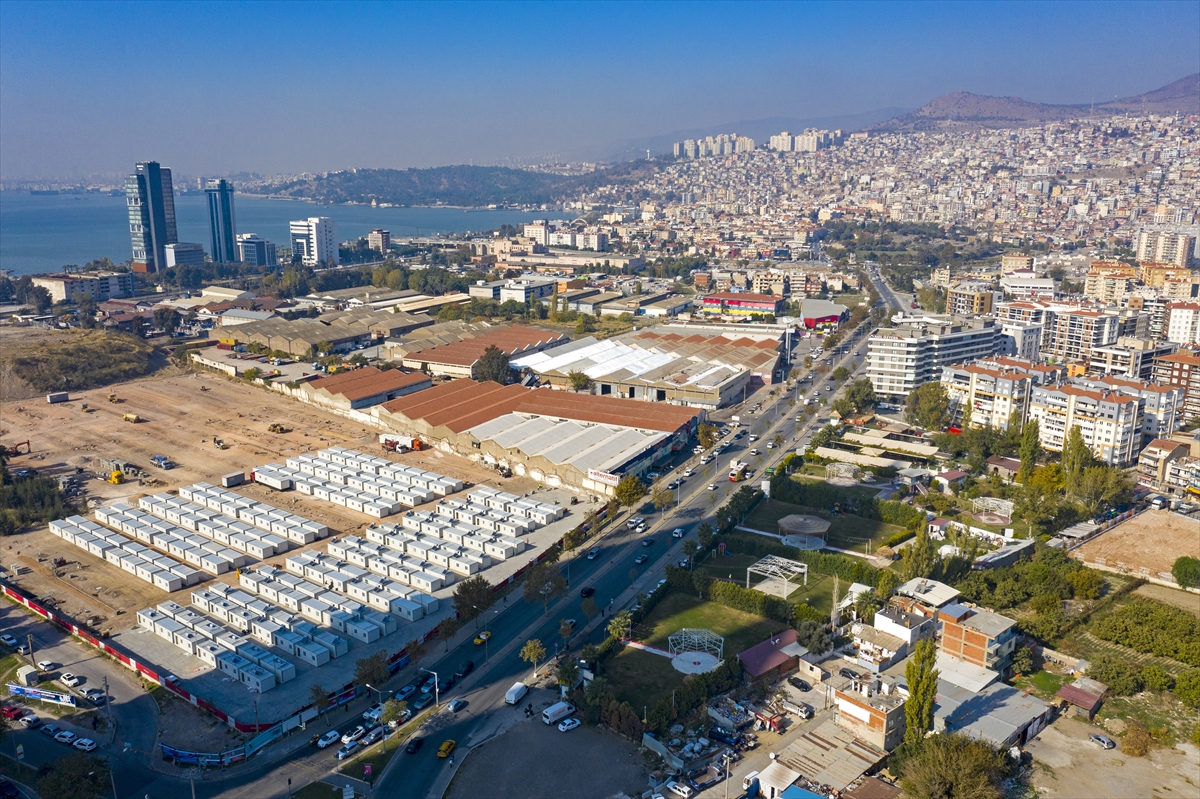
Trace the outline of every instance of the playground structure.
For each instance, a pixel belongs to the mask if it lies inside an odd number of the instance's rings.
[[[849,485],[857,482],[861,475],[862,470],[857,464],[842,462],[834,462],[827,465],[825,469],[827,481],[835,485]]]
[[[995,526],[1004,526],[1011,523],[1014,506],[1013,501],[991,497],[980,497],[973,500],[973,517],[978,522]]]
[[[723,659],[724,638],[712,631],[704,628],[683,628],[669,636],[668,643],[673,669],[686,674],[706,673],[713,670],[719,666]]]
[[[792,579],[803,575],[803,585],[807,586],[807,564],[774,555],[768,555],[747,568],[746,587],[751,588],[751,574],[758,575],[766,579],[752,587],[761,592],[786,599],[798,586],[792,584]]]

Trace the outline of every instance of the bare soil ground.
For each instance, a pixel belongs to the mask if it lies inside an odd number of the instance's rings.
[[[1080,547],[1076,552],[1081,554],[1086,562],[1100,563],[1117,568],[1127,567],[1131,574],[1148,573],[1150,577],[1162,573],[1169,574],[1174,561],[1182,554],[1200,552],[1200,522],[1166,511],[1150,510],[1121,524]]]
[[[1188,611],[1200,617],[1200,595],[1177,589],[1151,584],[1145,584],[1134,590],[1135,594],[1159,601]]]

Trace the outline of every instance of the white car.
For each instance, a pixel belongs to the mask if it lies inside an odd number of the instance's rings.
[[[711,491],[716,491],[718,487],[716,483],[713,483],[708,486],[708,490]]]
[[[750,454],[754,456],[758,456],[761,452],[756,448],[754,448],[750,450]]]
[[[349,744],[356,741],[364,736],[366,732],[365,728],[361,724],[353,729],[344,734],[341,738],[342,744]]]
[[[676,528],[671,532],[672,538],[678,539],[683,538],[685,533],[683,528]]]
[[[701,464],[707,464],[713,461],[715,459],[711,456],[707,455],[701,458]]]
[[[374,705],[367,710],[363,712],[362,717],[365,721],[373,721],[377,722],[383,711],[383,704],[379,703]]]
[[[337,752],[335,757],[339,760],[343,760],[349,757],[357,751],[360,747],[359,741],[352,741],[342,746]]]
[[[694,475],[694,471],[692,469],[688,469],[683,472],[683,476],[686,477],[691,477]]]
[[[0,642],[4,643],[7,647],[15,647],[18,642],[16,638],[10,634],[4,634],[0,636]]]
[[[74,748],[78,749],[85,752],[90,752],[95,750],[98,746],[96,742],[87,738],[83,738],[75,741],[73,744]]]
[[[53,661],[47,660],[42,660],[44,661],[39,661],[36,665],[39,671],[43,671],[44,672],[52,670],[57,666]]]
[[[322,749],[326,748],[339,740],[340,736],[337,730],[331,730],[320,737],[317,742],[317,746]]]
[[[646,532],[647,528],[645,524],[640,524],[634,531],[639,534]]]
[[[70,745],[74,743],[78,736],[70,731],[64,730],[54,735],[54,740],[57,742]]]
[[[60,678],[60,682],[67,687],[75,687],[79,685],[83,682],[83,678],[81,676],[75,675],[69,672],[64,672]]]
[[[765,445],[768,450],[772,449],[776,448],[775,447],[774,443],[770,442],[769,442]]]
[[[668,781],[666,787],[668,791],[683,799],[690,799],[695,795],[695,791],[690,786],[673,781]]]
[[[567,732],[580,726],[581,722],[576,718],[568,718],[558,724],[558,730],[561,732]]]

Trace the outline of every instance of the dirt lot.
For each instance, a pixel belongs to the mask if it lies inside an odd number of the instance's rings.
[[[144,468],[151,477],[114,486],[96,478],[83,482],[85,496],[92,508],[204,480],[214,483],[219,476],[336,444],[378,454],[377,432],[343,418],[259,388],[214,375],[171,372],[162,375],[72,395],[71,402],[49,406],[43,398],[0,403],[3,443],[31,440],[32,454],[14,459],[13,466],[30,466],[49,476],[99,472],[101,458],[118,458]],[[28,569],[19,583],[36,596],[53,598],[64,612],[84,620],[95,618],[100,629],[116,631],[136,625],[134,611],[165,600],[166,594],[38,528],[5,540],[3,564],[19,563]],[[242,493],[324,523],[337,533],[361,530],[373,519],[294,492],[278,493],[257,484],[238,489]],[[466,460],[432,451],[384,456],[479,484],[490,484],[520,495],[534,489],[537,482],[523,478],[505,479]],[[169,472],[150,467],[151,455],[165,454],[179,465]],[[279,421],[293,432],[273,435],[266,428]],[[135,424],[121,421],[124,413],[137,413],[144,421]],[[56,570],[51,565],[56,557],[68,561],[68,566]],[[229,449],[216,449],[211,440],[221,437]],[[117,393],[121,403],[107,402],[109,392]],[[80,403],[87,403],[95,412],[83,414]],[[309,546],[324,549],[324,541]]]
[[[1127,567],[1130,573],[1137,574],[1145,570],[1152,576],[1162,573],[1169,575],[1175,559],[1182,554],[1200,552],[1200,521],[1188,518],[1166,511],[1150,510],[1104,533],[1076,550],[1086,562],[1100,563],[1117,568]]]
[[[1177,589],[1151,584],[1145,584],[1135,590],[1135,594],[1159,601],[1188,611],[1200,617],[1200,595]]]
[[[619,795],[638,796],[647,788],[648,772],[636,746],[614,734],[583,726],[564,734],[552,726],[535,721],[515,726],[502,735],[471,751],[455,777],[446,795],[452,799],[474,799],[485,796],[497,799],[536,799],[543,796],[561,799],[592,799]]]
[[[1173,749],[1155,749],[1146,757],[1136,758],[1125,755],[1120,748],[1106,751],[1088,741],[1088,735],[1098,728],[1064,716],[1041,732],[1026,748],[1038,764],[1033,782],[1042,795],[1055,799],[1125,799],[1129,797],[1194,797],[1200,780],[1200,757],[1195,746],[1184,743]]]

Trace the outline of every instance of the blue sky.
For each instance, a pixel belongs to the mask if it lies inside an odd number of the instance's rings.
[[[1200,3],[509,3],[33,3],[5,0],[0,7],[0,175],[6,178],[81,176],[126,171],[135,160],[155,158],[184,174],[271,173],[364,166],[407,167],[601,151],[627,139],[771,116],[809,118],[919,105],[940,94],[961,90],[1048,102],[1089,102],[1151,90],[1200,69]]]

